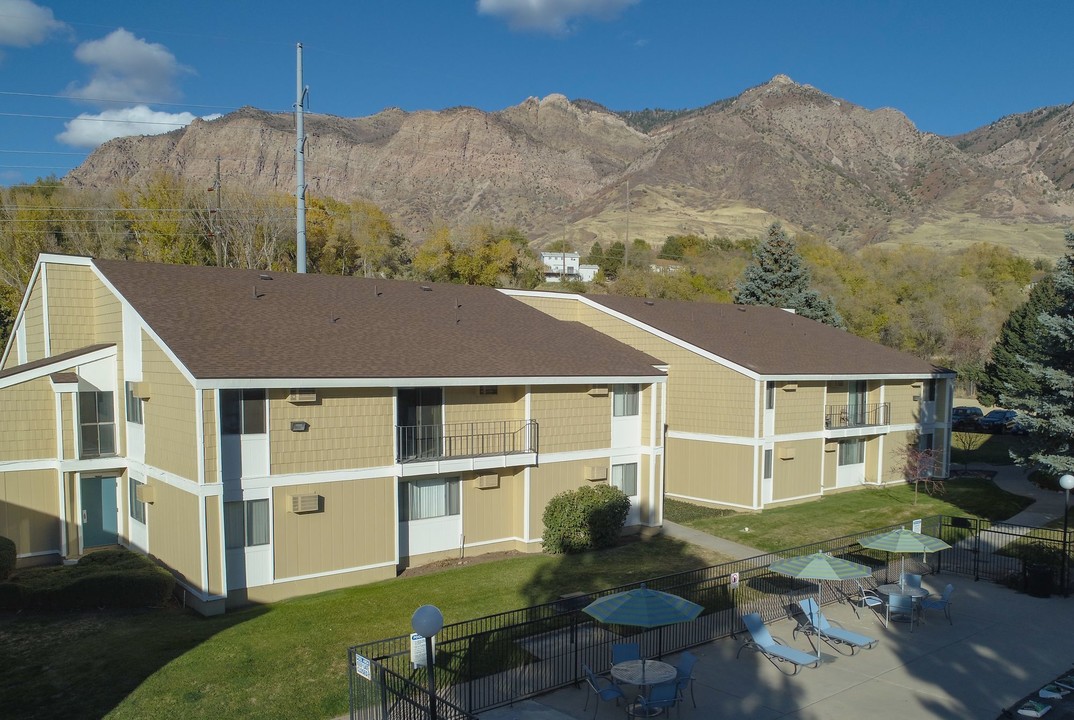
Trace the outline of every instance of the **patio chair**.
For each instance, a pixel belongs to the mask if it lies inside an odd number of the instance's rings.
[[[905,572],[901,574],[900,583],[906,587],[910,587],[918,589],[921,589],[922,585],[922,576],[919,574]]]
[[[920,601],[919,606],[921,610],[930,609],[943,610],[944,613],[950,624],[954,625],[950,614],[951,596],[954,589],[953,585],[949,583],[944,589],[940,598],[933,599],[925,598]]]
[[[696,710],[696,699],[694,693],[693,678],[693,671],[698,658],[688,651],[684,651],[681,655],[678,663],[675,665],[677,673],[676,682],[680,702],[684,702],[685,690],[689,687],[691,694],[691,699],[694,707]]]
[[[660,711],[674,707],[679,703],[679,697],[677,687],[677,681],[673,680],[668,682],[658,684],[651,687],[647,695],[639,695],[628,711],[629,715],[636,717],[650,717],[659,713]]]
[[[641,659],[640,643],[612,643],[612,666],[623,662]]]
[[[606,701],[615,700],[617,707],[620,699],[627,699],[620,687],[607,678],[597,676],[587,665],[583,663],[582,668],[586,677],[586,682],[593,694],[597,696],[598,700],[595,704],[593,718],[595,718],[601,701]],[[583,712],[587,709],[590,696],[588,692],[586,696],[586,701]]]
[[[895,594],[888,597],[887,610],[887,618],[889,627],[893,617],[908,617],[911,631],[912,633],[919,610],[919,604],[914,602],[914,599],[908,595],[899,595]]]
[[[818,667],[820,663],[820,658],[789,646],[779,641],[770,634],[759,613],[750,613],[742,616],[742,620],[751,639],[746,641],[739,649],[736,658],[740,656],[742,651],[747,648],[758,651],[763,655],[778,669],[786,674],[794,675],[798,673],[802,667],[809,666]],[[780,663],[787,663],[794,668],[791,673],[786,673]]]
[[[859,580],[853,580],[857,586],[857,594],[850,597],[851,602],[857,616],[856,608],[868,608],[874,611],[877,617],[885,626],[887,625],[886,610],[886,605],[884,601],[876,591],[863,585]]]
[[[871,648],[877,644],[878,640],[842,628],[830,622],[823,613],[814,598],[807,598],[798,602],[804,614],[804,618],[794,630],[792,636],[796,636],[798,632],[802,632],[810,638],[811,645],[813,636],[821,639],[838,652],[847,655],[852,655],[861,648]]]

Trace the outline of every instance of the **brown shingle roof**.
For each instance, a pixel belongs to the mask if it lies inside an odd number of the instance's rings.
[[[100,260],[93,261],[103,275],[130,303],[197,379],[245,378],[365,378],[628,377],[660,375],[652,367],[660,361],[579,324],[558,321],[491,288],[346,277]]]
[[[939,372],[951,372],[919,358],[858,337],[852,334],[780,309],[771,307],[644,299],[611,295],[605,296],[586,296],[591,300],[759,374],[772,376],[899,375],[927,376]]]

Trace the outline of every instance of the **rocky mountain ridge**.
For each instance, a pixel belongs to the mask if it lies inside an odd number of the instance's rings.
[[[579,248],[623,238],[629,224],[630,237],[659,243],[669,234],[684,232],[735,237],[756,234],[773,219],[849,246],[880,242],[943,243],[958,236],[1003,242],[1028,255],[1058,255],[1062,248],[1062,231],[1074,218],[1074,106],[1046,108],[1007,118],[953,139],[922,132],[895,109],[869,110],[780,75],[733,98],[693,110],[617,114],[595,103],[551,95],[491,113],[468,107],[416,112],[388,109],[372,116],[354,119],[308,114],[306,173],[310,193],[343,199],[362,198],[383,207],[415,241],[439,222],[455,226],[478,222],[515,225],[537,240],[567,237]],[[235,182],[256,191],[295,192],[294,134],[292,117],[245,108],[216,120],[200,121],[166,135],[123,138],[102,145],[65,179],[75,185],[101,187],[143,182],[162,168],[199,181],[211,179],[220,156],[224,185]]]

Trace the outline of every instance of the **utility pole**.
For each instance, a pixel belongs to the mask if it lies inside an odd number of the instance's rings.
[[[567,224],[564,220],[563,242],[562,247],[562,260],[561,283],[565,281],[567,272],[566,256],[567,238]]]
[[[222,197],[221,174],[220,167],[221,159],[219,155],[216,159],[216,171],[214,183],[208,190],[208,192],[214,192],[216,205],[215,209],[210,209],[209,213],[210,217],[210,223],[209,234],[213,239],[214,251],[216,256],[217,266],[224,266],[226,259],[226,253],[222,252],[220,232],[220,223],[222,203]]]
[[[296,129],[296,272],[305,274],[307,265],[306,254],[306,237],[305,176],[304,169],[305,141],[303,112],[308,90],[303,84],[302,43],[297,43],[297,50]]]
[[[623,268],[624,270],[628,267],[629,250],[630,246],[629,231],[630,203],[630,184],[628,179],[626,185],[625,203],[626,215],[625,232],[624,251]]]

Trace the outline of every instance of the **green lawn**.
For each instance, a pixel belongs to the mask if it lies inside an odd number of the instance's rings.
[[[0,614],[0,712],[5,718],[146,717],[222,718],[330,718],[347,713],[346,647],[409,632],[410,614],[423,603],[439,605],[449,623],[553,600],[568,592],[594,590],[719,563],[728,559],[664,538],[626,543],[610,551],[567,557],[532,555],[470,565],[233,612],[217,618],[202,618],[178,608],[129,612]],[[939,513],[1005,518],[1019,511],[1027,500],[1003,493],[985,480],[948,481],[947,493],[939,499],[920,493],[915,506],[912,489],[902,486],[845,493],[794,506],[731,517],[713,517],[714,512],[668,502],[669,520],[692,513],[686,524],[760,548],[774,550]]]
[[[938,514],[961,515],[1000,520],[1011,517],[1033,501],[1027,498],[1006,493],[986,479],[953,479],[945,482],[946,493],[932,497],[922,490],[915,495],[913,486],[905,485],[871,488],[825,496],[815,501],[753,513],[728,514],[724,511],[700,510],[696,506],[670,500],[665,503],[665,518],[714,535],[761,549],[774,551]]]
[[[1007,434],[990,434],[956,430],[952,433],[951,442],[952,451],[951,464],[953,470],[967,463],[985,463],[997,465],[1013,465],[1009,452],[1012,447],[1022,447],[1027,441],[1024,436],[1015,436]]]

